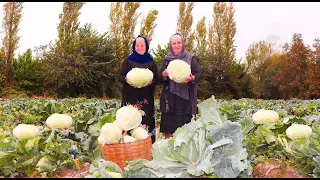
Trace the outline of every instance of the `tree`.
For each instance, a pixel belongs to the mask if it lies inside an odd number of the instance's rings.
[[[14,55],[15,55],[15,51],[18,47],[18,45],[20,37],[17,35],[19,30],[19,25],[21,21],[22,16],[22,12],[23,6],[22,2],[8,2],[3,5],[3,8],[4,16],[2,25],[3,29],[5,35],[3,39],[3,44],[4,60],[7,65],[8,70],[6,74],[6,83],[7,87],[11,82],[13,77],[13,71],[12,67]]]
[[[117,89],[113,88],[114,78],[113,68],[115,65],[115,41],[109,33],[100,34],[92,28],[91,24],[85,24],[83,27],[79,28],[76,35],[74,35],[73,44],[74,45],[72,53],[64,56],[57,51],[57,44],[51,43],[45,46],[41,46],[39,49],[43,55],[41,60],[45,62],[44,71],[46,80],[45,81],[45,85],[50,94],[54,94],[60,97],[76,97],[80,95],[85,95],[91,97],[100,97],[104,96],[113,97],[113,96]]]
[[[79,27],[80,21],[79,23],[80,10],[85,3],[86,2],[64,2],[63,5],[63,11],[59,16],[60,21],[58,27],[58,38],[59,38],[57,43],[59,48],[60,46],[62,50],[66,50],[68,54],[68,50],[71,50],[70,47],[74,38]]]
[[[201,60],[201,57],[204,57],[205,53],[207,50],[207,31],[206,27],[205,22],[206,17],[204,15],[198,22],[196,26],[195,34],[195,38],[196,44],[195,52],[200,58]]]
[[[279,70],[277,74],[277,79],[280,86],[280,91],[284,96],[285,99],[296,97],[303,97],[303,93],[305,92],[307,88],[305,83],[306,79],[307,65],[310,58],[310,48],[304,44],[301,34],[295,33],[290,44],[286,53],[286,58],[279,62]]]
[[[234,87],[238,86],[235,84],[237,77],[233,75],[231,68],[236,68],[235,53],[234,37],[236,32],[236,24],[234,18],[234,13],[235,11],[232,3],[228,4],[224,2],[216,2],[213,7],[213,23],[209,22],[208,33],[208,57],[212,60],[210,64],[210,68],[212,72],[211,84],[214,84],[214,88],[213,93],[217,93],[222,95],[222,98],[229,98],[233,96],[235,90]]]
[[[236,31],[236,24],[234,19],[234,15],[235,11],[232,2],[228,5],[224,2],[215,2],[213,9],[213,24],[209,23],[209,45],[211,48],[212,53],[216,55],[218,59],[218,63],[224,66],[223,69],[228,67],[235,59],[235,51],[234,38]]]
[[[116,39],[116,46],[117,52],[116,50],[117,65],[115,66],[115,70],[116,74],[117,74],[124,59],[130,54],[131,50],[131,45],[134,38],[134,31],[137,23],[138,17],[142,14],[137,12],[137,10],[140,6],[141,2],[117,2],[115,3],[111,3],[110,12],[109,17],[111,22],[110,29],[111,33]]]
[[[190,2],[188,3],[184,2],[180,2],[179,5],[179,12],[177,20],[177,32],[179,32],[185,40],[186,44],[185,45],[185,49],[190,52],[193,50],[194,42],[194,33],[193,33],[191,28],[193,23],[193,18],[192,11],[195,5],[195,2]]]
[[[315,41],[313,45],[314,51],[312,51],[312,59],[308,64],[307,72],[306,77],[306,85],[307,89],[305,93],[305,97],[309,99],[316,99],[320,98],[320,39],[315,39]]]
[[[30,96],[35,94],[40,95],[43,91],[43,80],[44,78],[41,69],[42,66],[41,61],[33,59],[31,49],[26,49],[28,50],[24,53],[20,55],[18,55],[18,59],[14,59],[13,68],[14,66],[14,84],[16,88],[25,92]]]
[[[154,33],[154,31],[157,25],[155,22],[157,18],[158,12],[157,10],[150,10],[146,18],[143,18],[141,22],[140,35],[146,37],[147,41],[148,39],[149,47],[152,40]]]
[[[162,64],[161,64],[163,60],[164,60],[166,55],[168,54],[170,50],[169,45],[169,43],[165,44],[163,48],[158,44],[157,48],[155,49],[157,50],[152,49],[151,51],[153,55],[153,58],[157,65],[157,67],[159,67],[160,68]]]
[[[252,78],[252,93],[253,97],[258,98],[272,98],[271,89],[277,88],[277,84],[273,81],[276,74],[277,65],[275,66],[272,62],[279,53],[276,51],[275,47],[276,45],[272,38],[268,40],[262,40],[258,42],[251,44],[248,49],[246,55],[246,68],[247,72],[251,74]]]

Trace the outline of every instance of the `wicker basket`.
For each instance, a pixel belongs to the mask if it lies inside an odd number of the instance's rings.
[[[99,147],[103,157],[105,160],[114,162],[115,163],[123,170],[126,165],[127,167],[126,161],[131,161],[137,159],[141,159],[152,160],[151,150],[152,146],[151,134],[150,136],[149,134],[148,138],[134,142],[127,143],[111,144],[106,144],[103,146],[99,144]]]

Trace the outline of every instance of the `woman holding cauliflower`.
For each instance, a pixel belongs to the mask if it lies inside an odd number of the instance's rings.
[[[200,79],[200,73],[198,67],[198,57],[190,53],[185,50],[185,42],[180,34],[177,33],[170,37],[170,52],[168,53],[163,61],[162,66],[159,72],[159,82],[163,83],[162,93],[160,99],[160,105],[161,117],[160,132],[164,133],[166,138],[172,137],[172,135],[176,130],[178,128],[191,121],[192,116],[198,114],[197,103],[197,83]]]
[[[151,133],[155,127],[154,104],[154,95],[155,87],[158,81],[158,71],[157,66],[153,59],[148,52],[149,48],[148,42],[146,38],[139,35],[134,41],[132,45],[132,53],[124,60],[120,69],[119,81],[122,83],[121,94],[122,92],[122,98],[121,107],[129,104],[133,105],[138,104],[139,108],[142,103],[141,109],[146,114],[143,116],[141,124],[147,125],[149,127],[148,130]],[[153,134],[152,139],[154,143],[155,139]]]

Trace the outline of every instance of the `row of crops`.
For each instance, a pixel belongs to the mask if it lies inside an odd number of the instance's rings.
[[[278,177],[285,174],[288,166],[298,172],[297,176],[310,177],[320,177],[320,100],[255,100],[251,99],[229,100],[218,100],[211,98],[199,103],[200,113],[193,122],[177,130],[172,139],[158,139],[152,149],[153,161],[139,160],[130,163],[124,171],[116,170],[124,177],[197,177],[201,176],[214,177],[259,177],[268,176],[266,172],[275,167],[279,167]],[[104,163],[106,167],[111,165],[101,161],[102,156],[99,149],[97,140],[101,128],[105,123],[114,121],[116,112],[120,107],[120,100],[107,100],[76,98],[53,100],[55,99],[34,98],[36,99],[0,99],[0,176],[7,177],[17,177],[21,176],[30,177],[40,173],[42,177],[52,177],[54,172],[64,167],[70,167],[75,169],[87,162],[92,164],[90,175],[95,177],[111,177],[102,172],[97,176],[97,172],[102,171],[97,167]],[[13,137],[12,132],[13,128],[22,123],[36,125],[40,130],[40,135],[33,139],[20,141]],[[60,130],[48,128],[45,123],[46,119],[54,113],[69,114],[73,120],[71,128]],[[279,120],[272,124],[254,124],[251,116],[260,109],[273,110],[279,114]],[[286,136],[286,129],[293,124],[305,124],[312,128],[312,135],[307,137],[299,138],[292,140]],[[77,147],[77,156],[75,160],[71,153],[72,147]],[[158,124],[160,117],[158,100],[156,102],[157,120]]]

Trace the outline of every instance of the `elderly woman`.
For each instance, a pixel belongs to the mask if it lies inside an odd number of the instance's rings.
[[[170,37],[170,51],[165,57],[163,61],[162,66],[159,72],[159,82],[163,83],[162,91],[160,99],[160,105],[161,117],[160,132],[164,133],[166,138],[171,138],[176,129],[191,121],[192,116],[197,114],[198,111],[197,106],[197,83],[200,79],[200,73],[198,67],[198,57],[190,53],[185,50],[185,42],[180,34],[177,33]],[[167,67],[170,62],[175,59],[179,59],[184,61],[190,65],[191,69],[191,74],[181,83],[177,83],[169,79],[168,75]]]
[[[132,53],[124,60],[120,69],[119,81],[122,83],[121,94],[122,92],[122,99],[121,106],[124,106],[128,104],[134,105],[137,104],[141,105],[141,111],[142,109],[145,113],[142,119],[142,124],[148,126],[149,133],[151,133],[155,127],[155,118],[154,111],[155,113],[154,104],[154,95],[155,87],[157,83],[158,79],[158,71],[157,66],[153,59],[148,52],[149,48],[148,42],[146,38],[139,35],[134,41],[132,45]],[[133,68],[147,68],[153,72],[153,80],[148,84],[144,87],[140,88],[136,88],[134,85],[127,81],[126,77],[127,73]],[[154,143],[155,137],[153,134],[152,139]]]

